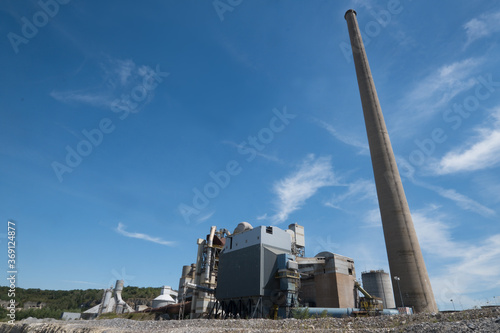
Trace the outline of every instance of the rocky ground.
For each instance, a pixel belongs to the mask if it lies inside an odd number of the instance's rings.
[[[26,319],[13,325],[5,323],[0,325],[0,333],[7,332],[13,333],[28,332],[88,333],[99,332],[113,333],[124,332],[156,332],[191,333],[228,332],[232,333],[243,332],[400,332],[500,332],[500,307],[489,308],[449,313],[405,315],[356,318],[328,318],[272,320],[262,319],[245,320],[241,319],[221,320],[205,320],[137,321],[125,319],[113,319],[86,321],[65,322],[54,320]]]

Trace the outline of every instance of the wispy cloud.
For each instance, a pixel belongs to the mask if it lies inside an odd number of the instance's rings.
[[[365,226],[363,227],[374,227],[381,228],[382,226],[381,217],[379,208],[375,208],[366,212],[364,218],[363,217],[363,222],[365,222]]]
[[[474,143],[465,145],[447,153],[439,162],[434,171],[438,174],[449,174],[459,172],[464,172],[484,169],[493,167],[500,164],[500,111],[497,111],[494,117],[496,120],[492,128],[481,127],[476,128],[477,136]]]
[[[266,220],[268,219],[268,215],[269,214],[265,213],[261,215],[256,217],[257,220]]]
[[[311,198],[321,187],[336,185],[337,182],[331,166],[331,157],[321,157],[317,158],[313,155],[309,155],[301,164],[298,169],[290,175],[274,184],[274,192],[278,195],[277,206],[277,213],[270,218],[275,223],[279,223],[285,221],[291,213],[301,208],[307,199]]]
[[[109,108],[113,99],[112,95],[107,95],[100,93],[93,93],[77,91],[51,91],[50,96],[58,101],[69,104],[74,103],[78,103],[90,105],[96,107]]]
[[[204,222],[211,218],[215,213],[215,211],[212,211],[208,213],[199,217],[196,221],[197,224],[203,223]]]
[[[443,197],[453,201],[460,207],[465,210],[472,211],[486,217],[490,217],[496,215],[495,211],[462,194],[453,189],[446,189],[439,186],[430,184],[410,178],[413,184],[430,190],[435,192],[439,195]]]
[[[348,188],[346,192],[340,195],[334,195],[330,200],[325,203],[328,206],[335,208],[340,208],[339,205],[347,199],[350,199],[351,202],[356,201],[369,200],[375,203],[377,200],[376,190],[374,182],[364,179],[360,179],[348,184],[340,186],[345,186]]]
[[[463,27],[466,33],[467,39],[465,46],[466,48],[472,43],[477,40],[488,36],[496,32],[500,31],[500,11],[495,13],[491,13],[483,14],[477,17],[472,19],[465,23]]]
[[[424,209],[418,210],[412,213],[412,217],[414,221],[415,226],[418,231],[419,242],[422,248],[434,255],[438,255],[444,258],[458,258],[462,256],[465,249],[452,241],[451,232],[451,226],[445,223],[446,215],[439,211],[440,206],[434,205],[430,205]]]
[[[100,65],[102,78],[99,82],[93,82],[91,88],[83,88],[63,90],[55,90],[51,91],[50,96],[60,102],[71,104],[80,104],[89,105],[94,107],[109,108],[115,99],[120,97],[123,93],[129,93],[133,88],[142,83],[144,76],[155,72],[148,66],[137,66],[131,59],[116,59],[107,57]],[[148,101],[152,96],[148,96]]]
[[[262,153],[256,149],[253,149],[252,152],[257,156],[259,156],[270,161],[276,162],[278,163],[282,163],[283,161],[275,156]],[[234,142],[230,141],[222,141],[223,144],[229,145],[238,149],[247,149],[245,150],[252,149],[246,146],[243,146]]]
[[[140,233],[134,233],[125,231],[125,226],[121,223],[119,223],[117,229],[116,227],[115,231],[122,235],[126,237],[141,239],[147,241],[152,242],[163,245],[170,246],[172,246],[176,243],[171,241],[166,241],[158,237],[155,237]]]
[[[126,84],[131,76],[133,71],[136,67],[135,63],[131,60],[130,59],[122,60],[119,59],[115,60],[115,66],[114,70],[118,77],[120,81],[121,85],[126,85]]]
[[[321,127],[326,130],[334,137],[340,141],[346,144],[360,149],[358,153],[361,154],[368,155],[369,153],[369,149],[367,144],[362,142],[351,136],[340,134],[333,126],[329,124],[324,121],[318,119],[314,119],[315,122]]]
[[[484,132],[480,140],[468,148],[447,153],[439,163],[438,174],[447,174],[457,172],[478,170],[496,166],[500,163],[500,129],[496,129],[488,132]]]
[[[420,81],[403,100],[403,104],[405,108],[414,112],[413,118],[418,119],[424,118],[439,112],[442,107],[447,106],[456,95],[473,87],[477,82],[472,76],[473,72],[480,64],[482,60],[475,58],[469,58],[464,60],[443,65],[435,70],[429,75]],[[404,119],[405,123],[409,120]]]
[[[486,217],[489,217],[497,215],[495,211],[460,193],[453,189],[448,189],[416,179],[414,170],[408,169],[404,176],[412,183],[417,186],[430,190],[447,199],[454,201],[456,205],[465,210],[472,211]],[[403,162],[404,158],[399,157],[401,156],[395,156],[398,163],[398,167],[402,170],[406,169],[407,162]]]
[[[441,309],[449,307],[449,299],[454,299],[467,307],[475,305],[472,299],[466,295],[480,291],[494,290],[500,286],[500,265],[494,264],[500,262],[500,234],[491,235],[485,239],[472,242],[460,241],[455,241],[453,235],[453,228],[448,221],[449,217],[439,211],[439,207],[431,206],[421,210],[417,211],[412,214],[421,247],[423,251],[432,255],[433,261],[442,262],[446,260],[445,264],[439,265],[443,268],[431,275],[432,284],[436,300]],[[478,286],[483,289],[478,291]]]
[[[354,7],[362,7],[368,10],[372,9],[373,8],[373,4],[371,1],[367,0],[352,0],[353,6]]]

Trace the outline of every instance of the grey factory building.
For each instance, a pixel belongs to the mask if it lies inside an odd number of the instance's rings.
[[[197,239],[198,250],[196,263],[184,266],[179,283],[179,296],[182,304],[189,304],[190,313],[181,310],[180,316],[192,318],[211,317],[255,318],[283,318],[292,316],[294,310],[307,308],[308,310],[327,309],[333,315],[346,315],[352,313],[362,313],[364,309],[360,309],[360,300],[353,259],[329,252],[322,252],[313,257],[305,257],[305,234],[303,226],[291,223],[286,231],[274,226],[260,226],[253,228],[248,222],[241,222],[232,233],[225,229],[218,230],[214,225],[205,239]]]

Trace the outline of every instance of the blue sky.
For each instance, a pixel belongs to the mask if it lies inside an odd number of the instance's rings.
[[[354,258],[358,277],[362,271],[388,267],[362,113],[344,13],[348,8],[356,9],[371,68],[439,309],[464,308],[500,301],[500,72],[499,67],[500,5],[489,1],[376,1],[218,1],[150,1],[139,4],[129,1],[3,1],[0,5],[2,43],[0,91],[1,184],[0,215],[5,224],[0,240],[6,250],[7,220],[17,221],[18,287],[54,289],[104,288],[122,277],[127,285],[146,286],[177,285],[182,266],[195,260],[197,238],[206,236],[211,225],[232,230],[242,220],[255,226],[272,224],[286,229],[290,222],[305,226],[307,256],[326,250]],[[0,265],[7,272],[6,259]]]

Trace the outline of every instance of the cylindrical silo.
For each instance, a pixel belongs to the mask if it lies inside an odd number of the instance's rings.
[[[362,283],[363,287],[370,295],[381,298],[383,301],[383,307],[386,309],[396,308],[390,275],[382,270],[374,270],[362,273]]]

